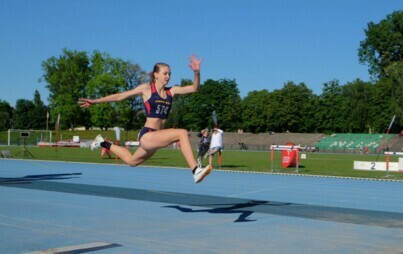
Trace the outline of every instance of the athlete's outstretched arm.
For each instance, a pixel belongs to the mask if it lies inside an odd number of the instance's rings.
[[[194,73],[194,80],[192,85],[186,86],[180,87],[182,86],[176,86],[172,87],[171,91],[173,95],[194,93],[194,92],[198,91],[200,84],[200,65],[202,61],[202,58],[198,59],[195,55],[191,55],[189,58],[190,63],[189,66],[193,71]]]
[[[143,94],[145,90],[145,89],[149,89],[147,84],[142,84],[131,90],[120,93],[118,93],[110,95],[96,99],[80,98],[78,102],[79,103],[81,107],[85,108],[89,107],[94,104],[106,102],[110,102],[121,101],[134,96]]]

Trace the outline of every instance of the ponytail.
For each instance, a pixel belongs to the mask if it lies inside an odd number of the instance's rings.
[[[149,75],[150,80],[149,78],[149,80],[150,84],[154,84],[155,82],[154,72],[150,72]]]

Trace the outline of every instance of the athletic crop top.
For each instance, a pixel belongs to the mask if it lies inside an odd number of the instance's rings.
[[[151,84],[151,96],[145,103],[144,101],[144,106],[145,112],[147,117],[165,119],[167,119],[170,111],[173,99],[172,95],[170,91],[171,88],[165,88],[166,94],[167,94],[167,98],[165,99],[161,98],[158,93],[154,84]]]

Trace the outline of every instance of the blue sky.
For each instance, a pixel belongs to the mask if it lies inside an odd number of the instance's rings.
[[[266,89],[270,91],[281,89],[288,80],[298,84],[303,82],[316,94],[321,94],[324,83],[337,78],[342,85],[358,78],[369,82],[368,66],[359,64],[357,53],[360,41],[365,39],[365,30],[370,21],[377,23],[394,11],[403,9],[403,1],[399,0],[247,0],[156,0],[150,1],[116,0],[0,0],[0,99],[7,101],[14,107],[17,99],[33,99],[34,91],[38,90],[46,105],[49,94],[45,83],[37,81],[43,74],[41,63],[52,56],[60,56],[63,48],[87,52],[90,56],[95,49],[113,56],[136,63],[148,72],[157,61],[170,64],[172,72],[171,85],[178,84],[182,78],[192,78],[192,73],[188,67],[188,56],[193,53],[203,57],[202,70],[202,82],[208,79],[235,79],[242,97],[246,96],[250,91]]]

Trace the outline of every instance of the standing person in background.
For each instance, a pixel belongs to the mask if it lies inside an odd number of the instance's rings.
[[[145,83],[138,86],[131,90],[106,96],[98,99],[79,99],[79,103],[81,107],[86,108],[98,103],[117,102],[136,96],[141,96],[143,100],[145,109],[146,119],[145,125],[140,132],[139,139],[140,145],[133,155],[129,150],[105,141],[99,134],[91,145],[91,151],[101,147],[105,148],[111,151],[124,161],[131,166],[136,166],[141,164],[155,154],[158,149],[163,148],[175,142],[180,142],[180,148],[184,157],[193,173],[194,182],[199,183],[212,171],[212,167],[199,168],[194,157],[187,130],[183,129],[164,129],[164,125],[169,114],[172,104],[174,96],[193,93],[199,89],[200,83],[200,66],[201,60],[192,54],[189,66],[194,73],[194,80],[192,85],[180,86],[166,87],[171,78],[171,71],[169,65],[164,63],[158,63],[154,65],[154,69],[150,74],[150,83]]]
[[[211,136],[209,134],[209,129],[207,128],[205,129],[204,129],[197,134],[197,136],[201,138],[200,140],[198,152],[198,157],[197,162],[199,167],[202,167],[202,160],[203,156],[207,153],[210,147],[211,140]]]
[[[219,154],[218,160],[219,168],[221,168],[222,162],[222,157],[223,137],[223,133],[224,133],[221,129],[220,130],[216,124],[213,129],[213,133],[212,133],[210,146],[209,157],[209,164],[212,168],[212,163],[214,155],[215,154],[218,152]]]

